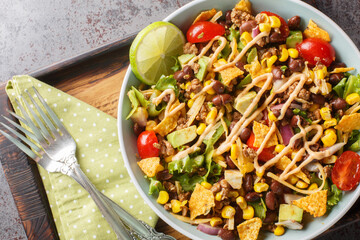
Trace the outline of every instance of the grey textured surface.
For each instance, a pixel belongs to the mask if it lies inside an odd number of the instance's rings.
[[[0,10],[0,82],[5,81],[15,74],[23,74],[62,60],[135,33],[150,23],[162,19],[177,8],[191,0],[89,0],[66,0],[60,1],[38,0],[2,0]],[[318,8],[340,25],[356,44],[360,48],[360,1],[356,0],[315,0]],[[11,239],[26,239],[24,232],[7,183],[0,164],[0,240]],[[358,232],[359,226],[355,224],[347,230],[334,235],[331,239],[343,239],[346,235],[348,240]],[[321,239],[329,239],[328,235]]]

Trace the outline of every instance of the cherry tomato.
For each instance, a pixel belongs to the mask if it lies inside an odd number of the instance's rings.
[[[264,150],[259,154],[258,159],[263,162],[267,162],[268,161],[274,157],[276,156],[273,153],[275,146],[271,147],[262,149]],[[255,150],[258,150],[258,147],[256,147],[253,145],[255,141],[255,136],[253,132],[252,132],[247,142],[247,145],[251,148]]]
[[[280,16],[274,13],[267,11],[262,11],[264,12],[260,12],[269,16],[275,16],[279,18],[281,23],[280,29],[281,35],[283,38],[283,40],[287,40],[286,39],[289,35],[290,31],[288,25],[284,19]]]
[[[159,149],[154,146],[155,143],[159,143],[158,142],[156,135],[154,131],[143,131],[139,136],[137,140],[137,146],[139,154],[142,160],[143,159],[153,157],[158,157],[159,155]]]
[[[204,21],[199,21],[201,22],[197,22],[190,27],[187,33],[187,38],[188,42],[194,43],[205,42],[210,40],[216,36],[220,36],[224,34],[225,33],[225,29],[222,25],[215,23]]]
[[[332,182],[341,190],[347,191],[352,190],[359,184],[360,178],[360,156],[356,153],[352,151],[344,151],[341,155],[336,161],[331,174]]]
[[[296,46],[296,47],[300,54],[305,60],[309,62],[309,64],[315,66],[317,62],[321,62],[322,63],[327,67],[335,60],[335,51],[333,47],[327,42],[321,39],[315,38],[308,38]]]

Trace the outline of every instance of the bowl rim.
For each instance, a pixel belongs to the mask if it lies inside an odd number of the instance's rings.
[[[169,225],[180,233],[183,234],[192,239],[197,239],[201,240],[199,237],[194,235],[190,232],[182,228],[174,222],[169,218],[170,214],[167,216],[157,209],[157,207],[150,201],[149,196],[146,192],[143,191],[134,174],[131,169],[127,156],[122,154],[125,166],[136,188],[142,197],[145,201],[157,215]],[[360,51],[351,39],[338,24],[319,10],[312,6],[302,1],[296,0],[281,0],[294,3],[300,5],[305,8],[313,12],[331,23],[331,27],[336,29],[336,31],[340,33],[342,38],[346,39],[351,48],[356,50],[355,54],[356,54],[360,60]],[[123,103],[122,103],[126,94],[127,86],[130,74],[131,74],[131,67],[130,64],[126,72],[120,93],[119,100],[117,115],[118,116],[117,120],[118,134],[121,152],[125,152],[125,146],[124,139],[120,136],[123,136],[123,125],[121,124],[123,116],[122,115]],[[346,205],[346,207],[342,209],[340,213],[334,217],[326,224],[319,228],[315,231],[309,233],[308,238],[310,239],[314,238],[318,236],[324,232],[332,226],[344,216],[354,204],[360,196],[360,187],[357,187],[355,191],[354,195],[351,199]],[[163,19],[162,21],[169,21],[180,13],[202,2],[206,2],[206,0],[195,0],[190,2],[179,8]]]

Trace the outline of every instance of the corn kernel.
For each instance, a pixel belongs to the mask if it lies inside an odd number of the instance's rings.
[[[324,96],[331,92],[332,90],[332,85],[330,83],[326,82],[326,89],[324,90],[322,90],[322,95],[324,95]]]
[[[315,110],[319,109],[319,104],[312,104],[309,109],[310,112],[314,112]]]
[[[210,225],[213,227],[215,227],[221,224],[222,224],[223,221],[222,220],[220,217],[212,217],[210,221]]]
[[[260,23],[259,26],[259,30],[262,32],[270,32],[271,30],[271,25],[268,23]]]
[[[334,118],[332,118],[329,120],[324,121],[324,124],[323,125],[325,129],[328,128],[332,127],[337,125],[337,120]]]
[[[234,191],[229,191],[228,196],[230,198],[237,198],[239,195],[238,191],[232,190]]]
[[[263,23],[269,23],[270,21],[269,16],[267,14],[263,13],[261,13],[260,15],[260,19],[259,17],[260,21],[258,22]]]
[[[216,93],[213,88],[211,88],[205,92],[209,93],[207,94],[214,95]],[[204,83],[204,87],[205,87],[211,84],[212,82],[213,81],[209,80]]]
[[[278,17],[274,16],[270,16],[269,18],[270,20],[270,24],[272,28],[279,28],[281,25],[280,19]]]
[[[309,70],[310,76],[310,77],[313,81],[315,78],[314,72],[311,70]]]
[[[291,159],[294,159],[298,151],[292,151],[291,154]]]
[[[201,182],[201,185],[205,188],[209,190],[210,188],[211,190],[212,185],[209,183],[205,181]]]
[[[188,81],[185,85],[185,89],[188,89],[191,84],[190,80],[189,83]]]
[[[276,122],[278,119],[277,118],[272,111],[269,111],[268,116],[269,120],[273,122]]]
[[[165,190],[164,192],[163,190],[159,192],[159,197],[158,195],[157,201],[158,203],[163,204],[167,203],[169,199],[169,195]]]
[[[195,93],[193,91],[190,95],[190,98],[193,99],[195,95]]]
[[[186,84],[182,83],[178,86],[180,86],[180,88],[185,90],[185,85]]]
[[[210,112],[207,114],[206,121],[207,124],[211,124],[213,121],[214,123],[214,121],[217,116],[217,110],[214,106],[213,108],[211,108]]]
[[[290,184],[295,185],[299,180],[299,178],[294,175],[290,175],[287,180]]]
[[[246,202],[244,197],[240,196],[236,198],[236,202],[242,210],[246,209],[247,207],[247,202]]]
[[[322,70],[316,70],[316,73],[315,71],[317,79],[324,79],[325,78],[324,73]]]
[[[360,95],[357,93],[353,93],[349,94],[346,98],[346,102],[350,105],[352,105],[360,101]]]
[[[188,107],[191,108],[193,106],[194,102],[194,100],[193,99],[189,99],[187,103]]]
[[[171,200],[171,208],[173,213],[177,213],[181,211],[181,205],[182,205],[180,201],[178,200],[173,200],[175,199]]]
[[[335,155],[331,155],[333,156],[327,157],[322,159],[322,163],[327,164],[334,164],[336,161],[338,157]]]
[[[256,173],[257,177],[262,178],[264,174],[264,172],[260,172],[256,171]]]
[[[298,58],[299,54],[298,50],[297,50],[294,48],[289,48],[288,51],[290,57],[293,58]]]
[[[267,67],[266,69],[265,67],[265,72],[268,73],[272,72],[272,68],[271,67]]]
[[[320,114],[323,120],[330,120],[332,118],[331,115],[330,109],[328,107],[324,107],[320,109]]]
[[[278,59],[277,56],[274,55],[272,56],[271,57],[267,59],[267,67],[269,68],[273,66],[273,65],[277,60]]]
[[[230,152],[230,156],[232,160],[236,160],[238,158],[239,154],[239,148],[237,144],[232,144],[231,147]]]
[[[261,61],[261,65],[264,69],[265,68],[267,67],[267,63],[266,63],[268,59],[269,58],[263,58]]]
[[[254,164],[252,162],[249,162],[245,163],[243,170],[246,172],[244,173],[248,173],[253,171],[254,169]]]
[[[252,206],[248,205],[244,210],[243,208],[243,219],[248,220],[253,218],[254,216],[254,208]]]
[[[288,50],[286,48],[282,48],[281,53],[281,55],[279,59],[280,62],[284,62],[288,59],[289,53],[288,55]]]
[[[251,40],[252,42],[252,37],[249,32],[245,32],[247,31],[243,32],[240,38],[240,40],[243,44],[244,45],[246,46]]]
[[[198,127],[197,128],[196,133],[199,135],[201,135],[204,131],[206,128],[206,124],[204,123],[200,123]]]
[[[147,121],[146,126],[146,131],[152,131],[153,129],[157,124],[155,121],[151,120],[149,121]]]
[[[285,231],[284,227],[280,225],[279,225],[275,228],[274,233],[274,235],[279,236],[283,235]]]
[[[228,205],[223,208],[221,213],[222,217],[227,219],[232,218],[235,214],[236,210],[235,212],[235,209],[231,206]]]
[[[275,148],[275,152],[280,153],[285,147],[285,145],[281,144],[277,144]]]
[[[304,189],[308,187],[308,184],[301,180],[300,180],[296,183],[296,187],[301,188],[299,189]]]
[[[224,58],[220,58],[222,59],[217,60],[217,63],[221,64],[219,65],[223,65],[227,64],[227,62]]]
[[[173,155],[169,155],[171,156],[168,156],[164,158],[165,162],[170,163],[168,162],[172,162]]]
[[[315,183],[314,183],[310,185],[308,189],[309,190],[314,190],[318,188],[318,185]]]
[[[265,183],[256,183],[254,186],[254,191],[258,193],[260,193],[268,190],[269,189],[269,185]]]
[[[221,155],[215,155],[217,156],[213,156],[213,158],[216,163],[220,161],[226,162],[224,161],[226,161],[224,157]]]
[[[335,144],[337,140],[337,136],[335,130],[333,129],[327,129],[324,133],[323,138],[322,136],[321,140],[323,143],[324,147],[329,147]]]
[[[217,192],[219,193],[216,193],[215,198],[216,201],[221,201],[222,197],[222,193],[221,192]]]

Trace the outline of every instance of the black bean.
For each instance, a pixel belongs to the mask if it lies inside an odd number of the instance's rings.
[[[295,16],[291,18],[288,21],[288,25],[291,30],[294,30],[299,29],[300,25],[301,19],[299,16]]]
[[[221,21],[217,22],[225,28],[227,27],[226,23],[227,22],[223,20]]]
[[[219,81],[215,80],[217,81],[214,81],[214,85],[212,87],[216,93],[221,94],[224,92],[225,88],[223,84]]]
[[[267,210],[266,212],[266,216],[263,222],[266,223],[274,223],[277,219],[277,212],[275,211]]]
[[[217,96],[213,97],[212,101],[215,106],[221,106],[222,105],[222,101],[220,95],[215,95]]]
[[[290,123],[292,127],[297,127],[298,125],[298,121],[302,121],[301,120],[300,116],[296,115],[295,114],[292,118]]]
[[[269,37],[270,44],[271,43],[276,43],[284,41],[284,38],[280,33],[276,32],[272,32]]]
[[[270,186],[271,191],[278,195],[282,195],[284,190],[284,186],[280,183],[277,181],[273,180]]]
[[[226,229],[223,228],[218,232],[218,236],[223,240],[235,240],[235,236],[233,232],[233,231]]]
[[[165,181],[170,179],[174,176],[171,174],[170,174],[168,169],[164,169],[166,170],[159,171],[156,175],[157,180],[161,181]]]
[[[346,108],[347,104],[345,100],[341,98],[337,98],[333,100],[330,102],[330,106],[331,105],[333,109],[338,110],[342,110],[340,109],[344,110]]]
[[[185,75],[183,71],[180,70],[174,73],[174,79],[178,82],[182,82],[186,79],[184,79],[184,75]]]
[[[282,112],[278,109],[274,109],[273,111],[272,109],[273,114],[277,117],[279,117],[281,113]]]
[[[321,106],[325,104],[325,97],[323,95],[319,94],[315,94],[311,93],[311,101],[312,99],[313,103],[318,104]]]
[[[278,206],[278,203],[275,193],[271,191],[270,191],[266,194],[265,199],[266,206],[271,210],[275,210]]]
[[[235,226],[239,225],[242,221],[243,223],[243,212],[241,208],[240,208],[237,204],[235,208],[236,212],[234,217],[235,221]]]
[[[286,111],[285,116],[287,119],[291,119],[293,116],[294,115],[292,110],[288,108]]]
[[[230,169],[236,169],[237,168],[233,161],[231,160],[230,155],[228,155],[226,156],[226,160],[227,168]]]
[[[138,123],[134,123],[133,128],[133,130],[137,137],[139,135],[145,130],[144,127],[140,126]]]
[[[184,65],[183,71],[184,75],[184,79],[189,80],[187,81],[194,79],[194,72],[192,68],[190,67],[192,66],[187,65],[185,67]]]
[[[254,202],[260,199],[261,198],[261,194],[256,192],[250,192],[245,195],[245,200],[248,202]]]
[[[253,178],[251,174],[246,174],[244,180],[244,188],[246,192],[250,192],[253,191]]]
[[[283,75],[283,73],[281,69],[279,68],[281,67],[275,67],[272,69],[273,79],[274,80],[281,80]]]
[[[246,31],[247,32],[251,33],[253,28],[255,28],[257,26],[257,22],[254,20],[249,20],[251,21],[247,21],[243,23],[240,27],[240,34],[241,34]]]
[[[243,143],[246,143],[248,140],[251,134],[251,130],[249,128],[246,128],[242,129],[240,134],[240,138]]]
[[[334,74],[330,74],[329,79],[330,84],[334,85],[333,86],[338,84],[344,77],[344,74],[342,73],[332,73]]]
[[[226,23],[227,25],[231,25],[232,23],[231,18],[231,14],[232,10],[227,10],[229,11],[226,11],[225,15]]]
[[[224,105],[232,101],[232,96],[228,94],[219,94],[221,95],[216,95],[218,96],[213,97],[212,101],[214,105],[219,106]]]
[[[304,61],[301,59],[300,58],[296,59],[290,58],[288,64],[289,69],[293,72],[302,72],[305,66]]]
[[[230,133],[236,124],[237,122],[237,121],[232,121],[230,124],[229,129]]]
[[[243,63],[245,62],[239,61],[235,64],[236,67],[240,69],[240,70],[244,72],[244,76],[245,75],[248,73],[244,66],[247,64]]]
[[[336,68],[346,68],[346,64],[342,62],[332,62],[328,69],[330,71],[332,71]]]

